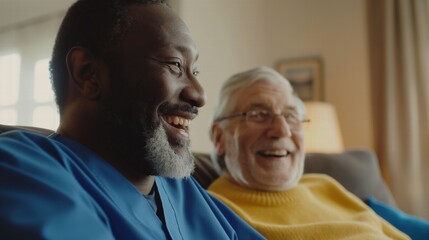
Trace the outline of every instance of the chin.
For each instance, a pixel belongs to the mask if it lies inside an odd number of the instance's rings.
[[[298,171],[294,173],[293,177],[286,182],[283,186],[284,191],[285,190],[288,190],[296,186],[300,180],[303,174],[303,171]]]
[[[189,177],[192,173],[195,167],[195,163],[193,155],[189,149],[189,141],[177,141],[171,142],[168,138],[164,128],[160,125],[154,129],[152,136],[148,138],[145,149],[146,156],[145,157],[145,161],[150,163],[156,175],[172,178],[180,178]]]

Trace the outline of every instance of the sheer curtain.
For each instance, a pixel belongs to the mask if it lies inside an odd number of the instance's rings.
[[[367,0],[370,49],[371,78],[372,100],[374,115],[376,151],[380,159],[380,163],[384,174],[398,203],[398,207],[408,213],[429,219],[429,152],[429,0]]]

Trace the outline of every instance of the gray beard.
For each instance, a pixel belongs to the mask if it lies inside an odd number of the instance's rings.
[[[161,123],[155,123],[151,122],[147,119],[142,119],[136,123],[132,124],[124,120],[131,118],[119,117],[122,114],[117,114],[113,111],[106,111],[106,121],[110,127],[110,131],[112,135],[112,143],[110,147],[118,154],[118,158],[126,162],[130,169],[133,169],[140,174],[145,175],[162,176],[172,178],[181,178],[188,177],[192,174],[195,165],[193,155],[190,150],[189,141],[183,141],[170,143],[167,135]],[[173,148],[172,144],[174,144],[176,151]]]
[[[169,143],[168,138],[165,131],[161,125],[158,125],[153,131],[151,135],[147,140],[144,151],[145,153],[145,159],[148,165],[152,166],[154,171],[157,175],[172,178],[180,178],[189,177],[192,173],[194,169],[195,165],[194,157],[190,150],[189,142],[185,142],[179,143],[183,150],[176,152],[172,149]]]

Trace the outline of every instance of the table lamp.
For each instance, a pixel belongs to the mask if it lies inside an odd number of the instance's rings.
[[[307,118],[310,119],[310,123],[304,128],[304,140],[305,148],[307,153],[335,153],[340,152],[344,150],[343,142],[337,116],[335,109],[333,105],[325,102],[305,102],[305,105],[307,113]]]

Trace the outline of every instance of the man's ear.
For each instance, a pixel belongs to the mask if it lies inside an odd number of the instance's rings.
[[[84,96],[90,100],[94,100],[98,99],[101,95],[103,85],[101,79],[102,75],[101,70],[101,64],[99,60],[88,50],[82,47],[73,47],[68,53],[66,58],[67,64],[68,69],[71,80],[80,93],[80,95]]]
[[[224,129],[223,129],[216,123],[212,125],[211,130],[211,140],[213,143],[216,149],[218,157],[219,156],[224,156],[225,154],[225,146]]]

